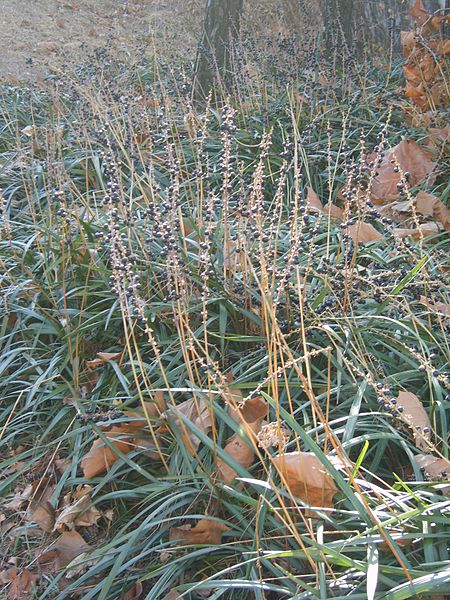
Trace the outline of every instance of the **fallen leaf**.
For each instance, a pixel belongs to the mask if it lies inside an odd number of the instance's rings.
[[[385,239],[383,235],[379,232],[370,224],[360,222],[353,225],[348,226],[348,234],[356,245],[360,243],[364,244]]]
[[[407,81],[414,85],[420,84],[423,80],[422,74],[420,69],[416,66],[412,65],[405,65],[403,68],[404,76]]]
[[[427,454],[422,454],[415,457],[415,459],[419,467],[424,470],[425,474],[431,479],[435,481],[439,481],[450,482],[450,461],[445,458],[440,458]],[[442,492],[446,495],[450,495],[450,485],[442,488]]]
[[[440,31],[445,21],[445,17],[442,15],[433,15],[430,20],[430,23],[431,27],[437,31]]]
[[[405,222],[411,224],[415,224],[414,215],[414,211],[417,218],[424,217],[439,222],[446,230],[450,229],[450,210],[443,204],[441,200],[432,194],[420,190],[414,199],[395,202],[384,205],[379,210],[381,214],[389,216],[397,222]]]
[[[430,104],[433,109],[440,106],[446,106],[448,103],[448,97],[449,99],[447,83],[448,82],[440,80],[430,87]]]
[[[81,465],[85,478],[90,479],[110,469],[120,458],[116,451],[126,454],[140,447],[139,439],[147,437],[148,433],[147,429],[148,425],[147,419],[142,418],[145,413],[149,417],[159,417],[164,407],[165,406],[155,402],[144,402],[144,407],[139,412],[133,411],[128,411],[123,414],[133,421],[127,422],[112,426],[109,430],[104,432],[105,437],[110,441],[111,447],[104,442],[102,438],[96,439],[93,443],[91,448],[81,461]],[[154,400],[159,400],[156,396]]]
[[[230,437],[223,450],[236,462],[245,469],[248,469],[253,463],[255,455],[254,451],[240,435],[237,433]],[[217,463],[220,476],[224,483],[229,484],[234,480],[237,475],[236,471],[223,460],[218,457]]]
[[[414,6],[410,7],[408,12],[411,17],[414,21],[416,25],[421,26],[427,21],[430,16],[423,5],[422,0],[416,0]]]
[[[296,452],[286,453],[272,457],[272,462],[284,480],[291,494],[299,498],[306,503],[312,506],[330,508],[334,508],[333,499],[334,495],[339,491],[332,477],[326,470],[324,466],[315,454],[308,452]],[[316,516],[315,511],[307,510],[305,514],[312,517]]]
[[[329,203],[326,203],[323,208],[323,212],[326,216],[330,216],[335,219],[339,219],[343,218],[344,214],[344,210],[341,208],[333,204]]]
[[[24,127],[21,131],[21,133],[29,137],[32,137],[36,132],[36,127],[31,125]]]
[[[194,454],[197,450],[200,443],[200,439],[184,425],[179,415],[181,414],[207,435],[212,430],[212,408],[209,402],[202,398],[195,397],[170,408],[170,412],[179,429],[186,448],[190,454]]]
[[[141,582],[137,581],[131,589],[126,592],[123,598],[123,600],[138,600],[141,598],[143,591],[143,586]]]
[[[222,535],[230,529],[223,523],[206,519],[200,519],[195,527],[188,525],[170,528],[169,537],[170,541],[180,541],[186,544],[198,545],[196,544],[218,545],[221,543]]]
[[[238,423],[242,424],[242,429],[251,435],[257,436],[261,428],[263,422],[267,415],[267,405],[265,399],[259,396],[247,400],[240,409],[238,406],[230,408],[230,416]],[[252,437],[249,445],[238,432],[229,438],[224,448],[224,452],[228,454],[232,459],[245,469],[248,469],[253,463],[255,455],[255,449],[257,446],[257,440],[252,445]],[[222,459],[218,457],[217,462],[218,468],[221,479],[227,484],[231,483],[237,475],[236,471],[231,467]]]
[[[46,574],[52,574],[71,563],[76,558],[85,553],[89,552],[91,548],[85,541],[79,533],[75,531],[67,531],[62,534],[49,548],[48,550],[37,557],[37,562],[42,572]]]
[[[434,236],[440,233],[441,229],[437,223],[425,223],[416,228],[399,228],[393,229],[392,234],[399,238],[410,237],[417,241],[430,236]]]
[[[74,558],[70,563],[70,568],[65,571],[64,578],[69,579],[78,578],[94,565],[97,564],[100,559],[100,557],[89,558],[87,552],[83,552]]]
[[[430,439],[431,423],[420,399],[414,393],[402,391],[398,394],[396,407],[399,411],[398,418],[409,426],[412,430],[416,447],[424,451],[428,451],[430,447]]]
[[[444,205],[440,199],[433,195],[424,191],[420,191],[416,197],[416,211],[425,216],[428,216],[441,223],[447,231],[450,229],[450,210]]]
[[[434,78],[435,74],[436,62],[432,54],[425,49],[424,51],[418,60],[417,69],[419,73],[420,82],[424,81],[428,83]]]
[[[342,218],[344,212],[341,208],[330,203],[327,203],[324,207],[319,197],[312,188],[308,186],[307,191],[306,203],[310,209],[314,212],[321,213],[327,216],[331,216],[333,218]]]
[[[415,31],[400,31],[400,41],[404,57],[407,58],[416,45],[416,35]]]
[[[169,593],[164,596],[161,600],[182,600],[182,598],[175,590],[171,590]]]
[[[445,144],[449,141],[450,135],[450,124],[445,125],[447,126],[441,128],[435,127],[428,127],[428,135],[426,139],[427,144],[432,146],[439,147]]]
[[[410,99],[419,106],[424,109],[429,107],[429,102],[425,91],[422,84],[416,86],[412,85],[408,80],[407,82],[405,92],[405,96]]]
[[[92,489],[89,485],[79,485],[73,494],[68,494],[64,499],[65,508],[60,513],[56,519],[53,529],[55,531],[63,531],[66,529],[72,530],[76,527],[89,527],[96,524],[102,515],[100,511],[92,505],[90,493]]]
[[[1,477],[3,478],[10,475],[14,473],[16,473],[22,470],[25,470],[24,467],[27,467],[27,463],[24,461],[18,461],[12,464],[1,472]]]
[[[55,520],[55,510],[50,501],[56,486],[55,485],[50,478],[43,478],[32,483],[32,490],[30,496],[30,504],[26,516],[26,520],[34,522],[44,531],[48,533],[52,531]]]
[[[111,428],[105,435],[111,443],[111,448],[100,438],[94,441],[90,450],[82,459],[81,465],[85,479],[90,479],[109,470],[120,458],[116,451],[126,454],[135,449],[134,437],[130,437],[129,433],[124,425],[118,425]]]
[[[429,184],[433,182],[435,177],[433,174],[436,164],[431,159],[429,154],[423,150],[419,144],[412,140],[404,140],[396,146],[384,154],[381,163],[376,169],[377,172],[372,183],[371,193],[372,197],[382,203],[399,199],[400,197],[400,191],[397,186],[400,182],[402,174],[409,173],[409,179],[408,184],[410,188],[415,186],[428,179]],[[395,173],[394,168],[398,162],[401,172]],[[377,160],[372,154],[370,160]]]
[[[100,352],[96,354],[97,358],[85,362],[87,368],[91,370],[103,365],[110,361],[119,362],[123,355],[123,352],[116,352],[112,353],[106,352]]]
[[[411,109],[411,107],[402,109],[404,110],[406,120],[415,128],[427,128],[431,127],[434,121],[436,115],[433,111],[421,112],[417,111],[417,109]]]
[[[450,316],[450,306],[444,303],[444,302],[428,300],[425,296],[420,296],[420,303],[423,304],[432,311],[441,313],[445,315]]]
[[[440,51],[443,56],[447,56],[450,52],[450,39],[446,39],[443,43]]]
[[[8,590],[7,599],[10,600],[26,600],[30,598],[31,591],[38,579],[38,576],[27,569],[20,571],[15,567],[13,567],[2,573],[2,581],[5,583],[10,582],[10,586]]]
[[[257,396],[253,398],[250,398],[243,403],[242,407],[235,405],[236,406],[231,405],[229,409],[229,414],[233,420],[239,423],[245,422],[248,423],[252,423],[259,420],[264,420],[267,415],[267,404],[263,397]],[[240,396],[240,402],[242,402],[242,396]]]
[[[233,376],[230,371],[226,376],[226,382],[223,386],[222,390],[221,395],[226,404],[233,410],[236,406],[241,404],[243,401],[243,396],[242,391],[238,388],[232,388],[233,380]]]
[[[322,85],[327,86],[330,84],[330,80],[323,74],[321,72],[317,78],[317,82]]]
[[[321,201],[319,197],[316,193],[312,188],[308,186],[307,191],[306,203],[310,209],[315,211],[318,212],[322,212],[323,210],[323,206]]]
[[[21,510],[25,504],[29,499],[33,491],[33,487],[32,484],[28,484],[25,489],[21,490],[19,487],[15,489],[15,492],[13,497],[2,505],[2,507],[16,512]]]
[[[75,531],[69,531],[63,533],[49,549],[58,551],[63,566],[65,566],[82,553],[90,551],[90,547],[79,533]]]
[[[114,517],[114,509],[112,508],[108,508],[103,514],[104,518],[105,518],[109,521],[112,522]]]
[[[72,459],[68,458],[56,458],[54,462],[56,467],[60,474],[63,474],[67,468],[68,469],[72,464]]]

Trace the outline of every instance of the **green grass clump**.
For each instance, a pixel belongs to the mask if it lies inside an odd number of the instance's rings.
[[[2,459],[1,495],[8,501],[22,493],[27,482],[49,477],[56,483],[50,503],[59,508],[64,495],[87,483],[96,509],[113,516],[78,530],[91,548],[74,572],[73,564],[39,577],[34,598],[121,599],[137,580],[143,583],[143,597],[157,600],[174,588],[183,598],[426,598],[444,591],[450,578],[448,476],[433,477],[419,467],[418,454],[448,460],[448,238],[444,230],[427,240],[397,237],[395,224],[370,201],[370,185],[376,167],[367,167],[367,155],[378,145],[378,158],[405,137],[423,141],[426,132],[406,125],[398,92],[400,66],[394,63],[390,76],[369,64],[343,72],[332,64],[319,81],[306,67],[289,83],[276,81],[219,108],[191,106],[188,79],[149,69],[128,73],[113,64],[106,74],[87,67],[77,83],[61,79],[46,92],[4,87],[1,96],[1,278],[0,443]],[[333,506],[319,505],[311,514],[304,499],[294,497],[272,461],[276,453],[296,451],[313,453],[337,486]],[[105,428],[131,422],[129,413],[162,396],[167,407],[161,416],[146,414],[146,435],[107,470],[87,480],[82,461],[98,435],[111,447]],[[14,555],[19,567],[39,571],[39,557],[60,534],[40,531],[25,515],[5,508],[2,526],[3,570]],[[267,405],[266,445],[245,422],[233,420],[229,385],[238,399],[262,397]],[[204,518],[227,525],[220,543],[179,545],[170,536],[170,528],[196,524]],[[209,428],[172,408],[192,398],[208,407]],[[224,449],[233,433],[256,455],[250,465],[236,463]],[[309,206],[308,188],[345,211],[339,221]],[[439,155],[439,173],[430,190],[446,204],[449,194],[445,157]],[[398,412],[394,401],[404,391],[417,395],[423,410]],[[383,239],[355,245],[353,232],[370,223]],[[225,483],[220,475],[221,460],[236,471],[238,479]],[[89,364],[100,351],[121,355],[93,367]],[[430,431],[423,430],[423,411],[430,421]],[[406,189],[406,197],[414,197],[418,189]]]

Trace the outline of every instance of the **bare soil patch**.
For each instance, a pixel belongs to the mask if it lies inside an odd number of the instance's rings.
[[[65,70],[71,65],[79,62],[96,48],[107,47],[118,57],[127,62],[131,62],[153,52],[156,47],[169,45],[177,50],[186,50],[196,37],[192,34],[198,16],[197,3],[188,0],[2,0],[0,23],[0,83],[16,83],[24,81],[38,81],[51,71]]]

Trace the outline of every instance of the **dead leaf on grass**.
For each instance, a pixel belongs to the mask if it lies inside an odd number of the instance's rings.
[[[323,206],[321,201],[319,197],[315,191],[310,187],[308,185],[307,192],[306,203],[310,209],[315,211],[318,212],[322,212],[323,210]]]
[[[380,164],[376,169],[377,173],[372,183],[371,192],[372,198],[380,203],[384,203],[395,200],[400,199],[400,191],[397,186],[402,178],[402,174],[409,173],[408,185],[411,188],[426,180],[430,183],[434,182],[435,176],[433,173],[437,164],[432,161],[428,152],[424,151],[418,143],[413,140],[403,140],[393,148],[385,153]],[[398,173],[393,170],[398,162],[400,169]],[[375,156],[371,155],[368,160],[376,160]]]
[[[145,402],[143,408],[138,411],[128,411],[123,414],[131,419],[131,421],[112,426],[109,430],[104,432],[105,437],[110,441],[111,447],[104,442],[102,438],[96,439],[88,453],[82,458],[81,465],[85,478],[90,479],[109,470],[120,458],[116,451],[126,454],[136,449],[141,447],[139,439],[148,437],[148,422],[146,416],[151,417],[160,417],[163,407],[156,402]]]
[[[437,301],[432,301],[428,299],[422,295],[419,300],[420,303],[424,305],[429,309],[435,312],[438,312],[448,316],[450,316],[450,306],[443,302]]]
[[[428,135],[425,141],[426,144],[432,148],[436,148],[438,149],[443,148],[445,144],[449,143],[450,133],[450,124],[448,124],[444,127],[428,127]]]
[[[199,544],[218,545],[221,543],[222,535],[227,531],[229,531],[229,527],[222,523],[206,519],[200,519],[195,527],[188,525],[170,528],[169,537],[170,541],[177,541],[182,543],[195,545]]]
[[[404,57],[407,58],[416,45],[416,35],[415,31],[400,31],[400,41]]]
[[[420,225],[416,228],[396,228],[392,230],[393,235],[401,239],[405,237],[412,237],[416,241],[432,236],[440,234],[442,230],[440,226],[434,222],[429,223],[425,223]]]
[[[32,125],[28,125],[21,130],[21,133],[29,137],[33,137],[36,133],[36,127]]]
[[[424,109],[429,107],[429,103],[426,92],[422,84],[416,86],[412,85],[409,81],[406,81],[405,96],[410,99],[419,106]]]
[[[3,508],[14,511],[19,511],[23,508],[25,504],[29,499],[31,494],[32,494],[33,488],[32,484],[28,484],[23,491],[20,487],[16,487],[14,491],[14,496],[2,505]]]
[[[435,481],[439,481],[450,482],[450,461],[445,458],[440,458],[427,454],[422,454],[415,457],[417,463],[419,468],[423,469],[426,475],[431,479]],[[450,485],[441,488],[444,495],[450,495]]]
[[[323,206],[323,211],[322,211],[327,217],[329,216],[333,219],[342,219],[344,215],[344,210],[341,208],[333,204],[329,203],[328,203]]]
[[[141,582],[137,581],[131,589],[126,592],[123,598],[123,600],[138,600],[141,598],[143,591],[143,586]]]
[[[67,531],[62,534],[49,548],[46,552],[37,557],[37,562],[42,572],[46,574],[52,574],[71,563],[71,562],[82,554],[90,552],[91,548],[85,541],[79,533],[75,531]]]
[[[264,420],[267,415],[267,404],[263,397],[257,396],[253,398],[250,398],[243,403],[242,407],[230,405],[229,414],[232,419],[238,423],[246,422],[247,423],[252,423],[259,420]],[[242,396],[240,395],[241,400],[242,402]]]
[[[450,210],[445,206],[441,200],[432,194],[421,191],[416,195],[416,210],[422,215],[429,216],[443,225],[446,230],[450,230]]]
[[[91,370],[103,365],[111,361],[119,362],[123,355],[123,351],[121,352],[116,352],[112,353],[108,352],[100,352],[96,354],[97,358],[85,362],[87,369]]]
[[[316,193],[312,188],[308,186],[307,191],[306,203],[310,209],[314,212],[320,213],[325,215],[328,217],[339,219],[343,217],[344,211],[339,207],[328,202],[324,207],[319,197]]]
[[[319,507],[334,508],[333,499],[334,495],[339,491],[332,477],[326,470],[324,466],[315,454],[308,452],[292,452],[278,455],[273,457],[272,461],[278,471],[285,481],[291,494],[299,498],[308,504]],[[316,516],[315,511],[307,510],[305,514],[312,517]]]
[[[355,244],[359,244],[360,243],[364,244],[385,239],[383,235],[375,229],[372,225],[367,223],[360,222],[355,224],[348,227],[348,234]]]
[[[96,524],[102,515],[100,511],[93,506],[90,494],[92,487],[87,485],[79,485],[73,493],[65,495],[63,502],[65,506],[57,517],[53,529],[60,532],[66,529],[72,530],[76,527],[89,527]]]
[[[242,424],[243,431],[256,437],[260,430],[263,422],[267,415],[267,404],[263,397],[256,397],[250,399],[245,402],[242,408],[236,407],[230,409],[230,416],[238,423]],[[224,451],[236,462],[245,469],[248,469],[253,463],[255,455],[255,449],[259,443],[255,440],[252,444],[253,436],[248,443],[239,433],[235,433],[227,442]],[[218,468],[221,479],[227,484],[231,483],[237,475],[236,471],[231,467],[222,459],[218,458],[217,461]]]
[[[3,583],[9,582],[10,584],[7,595],[7,600],[28,600],[31,596],[32,589],[38,580],[38,576],[27,569],[19,570],[15,567],[1,573],[1,579]]]
[[[182,598],[175,590],[171,590],[168,594],[166,594],[162,600],[182,600]]]
[[[179,429],[186,448],[190,454],[194,454],[197,450],[200,444],[200,439],[184,425],[179,415],[181,414],[196,426],[200,430],[207,434],[212,430],[212,408],[209,403],[203,398],[196,397],[185,401],[178,405],[171,407],[170,412],[173,416],[173,418]]]
[[[236,462],[245,469],[248,469],[253,463],[255,455],[254,451],[240,435],[235,433],[228,441],[223,450]],[[237,475],[236,471],[223,460],[218,457],[217,462],[220,476],[224,483],[229,484],[234,480]]]
[[[397,400],[397,409],[401,408],[404,409],[400,413],[399,419],[407,424],[412,430],[416,447],[427,452],[430,448],[430,439],[431,423],[420,399],[414,394],[410,392],[400,391]]]
[[[446,230],[450,229],[450,210],[443,204],[441,200],[432,194],[420,190],[414,199],[390,203],[384,206],[379,209],[383,215],[387,215],[398,222],[405,222],[409,223],[414,222],[414,211],[417,217],[422,217],[433,220],[440,223]]]
[[[422,0],[416,0],[414,6],[410,7],[408,11],[410,16],[418,26],[423,25],[428,19],[430,15],[426,10],[423,4]]]
[[[34,522],[44,531],[48,533],[52,531],[55,520],[55,510],[50,501],[56,486],[51,478],[43,478],[32,483],[32,488],[30,496],[30,504],[26,516],[26,520]]]

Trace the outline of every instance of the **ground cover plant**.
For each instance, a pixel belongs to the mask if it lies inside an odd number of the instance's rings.
[[[191,72],[156,59],[128,69],[101,50],[69,77],[51,75],[44,89],[5,86],[1,91],[1,241],[0,478],[1,592],[5,598],[99,599],[256,598],[444,598],[449,583],[449,379],[448,128],[445,111],[448,67],[444,17],[425,15],[416,2],[411,33],[402,35],[404,56],[381,61],[368,45],[357,58],[347,47],[337,25],[332,48],[310,32],[302,44],[280,27],[263,47],[244,30],[236,56],[235,89],[221,104],[193,105]]]

